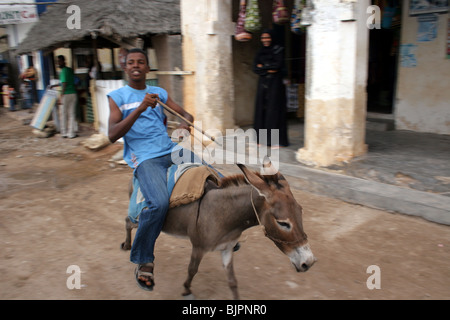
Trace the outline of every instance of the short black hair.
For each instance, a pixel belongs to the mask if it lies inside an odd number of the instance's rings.
[[[149,64],[150,66],[149,61],[149,60],[146,52],[143,50],[139,48],[133,48],[129,50],[128,50],[125,61],[127,61],[128,55],[131,53],[140,53],[144,55],[148,66]]]
[[[62,60],[65,61],[65,56],[63,55],[58,55],[57,58]]]

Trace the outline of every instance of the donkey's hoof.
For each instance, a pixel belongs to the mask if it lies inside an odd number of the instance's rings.
[[[183,299],[186,300],[194,300],[196,299],[194,295],[191,293],[187,294],[183,294]]]
[[[131,249],[131,246],[127,244],[124,242],[121,244],[121,250],[126,251]]]

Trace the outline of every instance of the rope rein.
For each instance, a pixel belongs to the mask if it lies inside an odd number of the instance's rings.
[[[253,185],[251,188],[251,196],[250,194],[251,199],[251,203],[256,217],[259,225],[263,227],[265,234],[266,232],[265,227],[261,222],[258,214],[253,201]]]

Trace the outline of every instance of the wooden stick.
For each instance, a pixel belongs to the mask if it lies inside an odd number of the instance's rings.
[[[156,101],[166,110],[172,114],[178,117],[189,125],[193,127],[195,129],[199,131],[204,135],[214,142],[218,144],[219,146],[223,146],[218,142],[216,141],[214,136],[212,136],[208,135],[205,131],[195,126],[195,125],[180,114],[172,109],[168,106],[162,102],[158,99]]]

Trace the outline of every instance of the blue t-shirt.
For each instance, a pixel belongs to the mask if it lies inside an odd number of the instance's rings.
[[[172,141],[167,132],[165,121],[166,117],[161,106],[159,104],[154,108],[148,107],[139,117],[130,129],[124,136],[124,159],[131,168],[135,168],[141,163],[146,160],[166,155],[172,152],[172,150],[177,144]],[[167,91],[161,88],[147,85],[147,89],[137,90],[127,85],[119,89],[110,92],[107,96],[112,98],[122,113],[122,119],[126,118],[129,114],[139,106],[147,93],[152,94],[158,94],[161,101],[166,104],[168,96]]]

